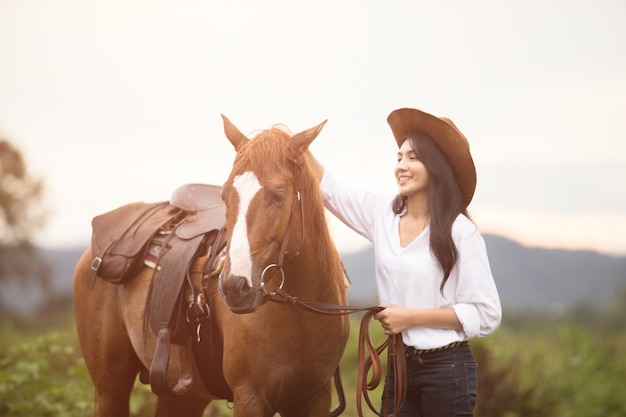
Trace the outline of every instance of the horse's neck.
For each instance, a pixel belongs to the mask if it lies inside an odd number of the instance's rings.
[[[338,253],[330,237],[328,242],[320,244],[319,239],[327,239],[320,235],[320,228],[315,231],[308,231],[309,235],[297,256],[285,264],[286,282],[290,282],[290,287],[294,287],[294,295],[314,301],[338,302],[336,297],[341,297],[345,290],[345,273]]]
[[[298,255],[285,264],[286,281],[289,281],[288,275],[295,281],[289,285],[297,288],[298,296],[306,296],[315,299],[327,299],[337,302],[337,298],[341,299],[346,289],[346,281],[345,272],[338,252],[331,237],[326,221],[325,210],[320,195],[320,201],[306,200],[301,208],[305,207],[309,210],[303,215],[312,221],[303,222],[302,236],[294,237],[292,243],[297,245],[302,244],[298,249]],[[309,183],[305,188],[314,186]],[[303,175],[314,175],[309,172]]]

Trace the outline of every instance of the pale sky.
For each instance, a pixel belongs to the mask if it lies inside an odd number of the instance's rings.
[[[0,133],[21,150],[33,175],[44,177],[51,217],[37,243],[53,248],[89,243],[92,217],[131,201],[166,201],[177,186],[188,182],[224,183],[235,153],[223,133],[220,113],[230,118],[246,134],[280,122],[296,132],[330,120],[312,146],[313,153],[335,174],[356,185],[396,193],[393,170],[397,150],[385,118],[395,107],[415,107],[453,120],[469,139],[478,174],[478,187],[469,209],[481,232],[499,234],[531,246],[592,249],[626,255],[626,4],[623,0],[575,1],[426,1],[360,0],[170,1],[0,0]],[[364,241],[335,222],[330,223],[341,251],[363,249]]]

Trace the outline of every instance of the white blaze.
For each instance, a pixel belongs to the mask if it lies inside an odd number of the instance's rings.
[[[236,221],[233,230],[229,250],[229,255],[231,267],[231,273],[238,276],[244,277],[251,288],[252,284],[251,278],[252,270],[252,264],[247,231],[246,215],[251,201],[258,191],[262,188],[256,177],[252,172],[248,171],[236,177],[233,182],[234,187],[238,194],[239,198],[239,209]]]

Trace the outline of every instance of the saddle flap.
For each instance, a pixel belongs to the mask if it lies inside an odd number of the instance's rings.
[[[147,318],[155,335],[163,328],[169,328],[174,334],[175,343],[179,341],[178,333],[181,316],[180,312],[186,305],[183,296],[183,288],[188,269],[197,255],[203,236],[199,236],[193,239],[185,241],[180,241],[175,236],[171,236],[167,243],[167,249],[162,256],[159,263],[159,267],[152,282],[146,309]]]
[[[142,252],[147,246],[152,236],[164,225],[183,211],[170,205],[166,202],[159,203],[132,203],[95,217],[92,221],[92,263],[91,268],[94,272],[92,279],[98,276],[107,281],[118,284],[125,282],[137,273],[143,266]]]
[[[125,205],[106,213],[94,217],[92,221],[92,249],[94,254],[102,254],[109,249],[109,253],[116,255],[133,256],[137,254],[142,247],[156,230],[174,216],[173,210],[168,208],[168,202],[150,203],[137,202]]]

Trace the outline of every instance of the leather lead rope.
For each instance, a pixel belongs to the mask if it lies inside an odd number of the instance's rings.
[[[311,312],[327,315],[345,315],[360,312],[365,312],[361,322],[358,343],[357,411],[359,417],[363,417],[362,400],[363,397],[369,407],[374,413],[378,413],[370,399],[368,391],[376,389],[383,378],[382,366],[380,357],[387,349],[387,375],[394,375],[394,397],[392,401],[392,413],[386,417],[397,417],[406,396],[407,378],[405,349],[401,334],[390,335],[379,347],[374,347],[369,332],[369,324],[372,318],[384,308],[377,306],[369,306],[365,307],[300,301],[297,297],[289,295],[284,289],[280,288],[275,291],[283,299],[269,298],[271,302],[295,305]],[[335,379],[340,405],[345,407],[345,397],[340,379]],[[388,411],[389,398],[386,392],[383,399],[383,410]],[[369,381],[366,380],[370,372],[370,367],[372,371]],[[330,413],[334,416],[339,415]]]

